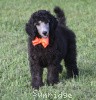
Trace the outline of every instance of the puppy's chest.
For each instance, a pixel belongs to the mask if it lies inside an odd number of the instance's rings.
[[[39,51],[38,52],[38,57],[42,59],[46,59],[46,60],[50,58],[54,58],[52,57],[56,55],[55,54],[56,49],[55,51],[48,49],[49,50],[44,49]]]
[[[36,54],[39,59],[41,65],[45,66],[52,62],[55,58],[56,60],[56,49],[54,48],[44,48],[46,49],[42,48],[37,49],[39,50],[35,50],[38,52]]]
[[[39,56],[40,65],[41,64],[43,66],[47,66],[48,65],[55,59],[55,55],[53,54],[51,54],[47,52],[43,53]]]

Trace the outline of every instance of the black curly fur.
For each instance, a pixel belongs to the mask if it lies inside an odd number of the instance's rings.
[[[43,85],[42,76],[43,72],[43,68],[46,67],[47,67],[48,71],[47,78],[47,82],[50,86],[50,84],[58,83],[59,81],[59,73],[62,72],[62,65],[61,67],[60,63],[62,59],[65,61],[65,65],[67,70],[67,73],[68,77],[76,77],[78,74],[78,70],[76,60],[76,47],[75,34],[71,30],[66,27],[65,22],[65,17],[63,12],[59,7],[55,7],[55,9],[54,10],[57,15],[57,18],[56,18],[51,14],[48,11],[44,10],[40,10],[32,14],[31,18],[30,19],[26,25],[26,31],[28,34],[28,49],[29,59],[30,69],[32,77],[32,87],[37,89],[41,86]],[[40,20],[44,22],[47,21],[49,21],[50,29],[49,40],[49,44],[45,49],[41,44],[34,46],[32,45],[32,41],[36,36],[39,37],[41,37],[40,36],[37,31],[36,27],[34,25],[35,21],[36,22]]]

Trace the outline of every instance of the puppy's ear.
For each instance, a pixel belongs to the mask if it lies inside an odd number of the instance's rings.
[[[53,45],[54,43],[55,35],[55,31],[58,23],[56,19],[52,14],[50,18],[50,24],[49,22],[50,27],[49,38],[50,36],[49,40],[50,38],[50,43],[48,44]]]
[[[33,16],[31,16],[30,20],[29,20],[27,24],[26,22],[26,26],[25,29],[28,35],[33,39],[35,38],[37,30],[35,26],[34,27],[34,23]]]
[[[50,21],[50,32],[53,33],[54,33],[54,32],[56,28],[58,23],[56,18],[52,15],[51,14]]]

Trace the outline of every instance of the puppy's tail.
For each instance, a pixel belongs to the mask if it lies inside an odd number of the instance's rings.
[[[62,25],[66,26],[66,20],[65,15],[63,11],[60,7],[59,7],[58,6],[54,8],[54,11],[57,17],[59,23]]]

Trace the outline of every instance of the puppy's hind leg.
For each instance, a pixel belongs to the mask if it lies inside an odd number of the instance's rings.
[[[70,78],[74,77],[74,79],[77,75],[78,77],[78,71],[76,57],[76,46],[74,41],[70,43],[68,49],[68,51],[64,60],[65,60],[65,66],[67,70],[67,77]]]
[[[72,78],[78,76],[78,70],[76,62],[77,61],[73,58],[68,57],[71,55],[68,54],[65,60],[65,65],[67,72],[67,78]]]

